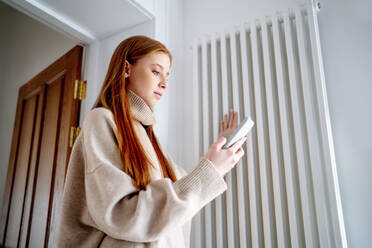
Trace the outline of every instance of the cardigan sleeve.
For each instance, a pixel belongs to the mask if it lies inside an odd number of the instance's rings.
[[[174,228],[183,226],[188,221],[203,207],[227,189],[226,183],[211,161],[204,157],[201,158],[193,170],[188,174],[175,182],[167,178],[154,181],[148,184],[145,190],[139,190],[133,186],[131,177],[123,171],[115,135],[115,125],[106,110],[92,110],[84,120],[82,131],[82,143],[84,152],[86,173],[85,183],[86,199],[89,212],[97,228],[113,238],[126,240],[134,242],[153,242]]]

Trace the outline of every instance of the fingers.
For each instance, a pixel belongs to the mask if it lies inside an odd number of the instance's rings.
[[[231,128],[232,126],[235,114],[236,113],[232,110],[231,109],[230,116],[230,121],[228,126]]]
[[[235,143],[228,149],[234,151],[234,152],[238,152],[237,151],[242,145],[246,140],[247,138],[246,136],[242,138],[235,142]]]
[[[223,123],[224,127],[223,131],[224,130],[228,128],[227,122],[228,124],[228,115],[226,114],[225,113]]]
[[[237,126],[238,120],[238,114],[235,110],[233,117],[233,121],[232,126],[233,124],[232,128],[235,129],[236,129],[238,125]]]
[[[222,136],[222,137],[219,138],[215,144],[218,151],[219,150],[220,150],[226,142],[227,140],[226,138]]]
[[[243,148],[241,147],[237,150],[236,154],[239,158],[239,161],[240,159],[244,154],[245,153]]]
[[[230,114],[230,118],[229,119],[228,114],[225,114],[221,123],[221,127],[220,125],[221,131],[223,131],[229,128],[236,129],[237,127],[238,118],[238,114],[237,111],[235,111],[231,110]]]
[[[230,119],[229,128],[231,128],[235,129],[237,127],[238,115],[237,111],[235,111],[231,110],[231,114]]]
[[[236,151],[234,158],[235,164],[233,166],[234,168],[237,164],[241,159],[244,155],[244,153],[245,153],[243,148],[242,147],[238,147],[240,148]]]

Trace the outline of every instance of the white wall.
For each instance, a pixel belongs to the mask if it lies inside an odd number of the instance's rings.
[[[323,8],[319,15],[319,22],[329,103],[332,124],[341,194],[347,235],[349,247],[371,247],[372,239],[372,195],[371,191],[372,185],[370,178],[372,174],[372,114],[371,110],[372,102],[371,94],[372,90],[372,76],[371,72],[372,64],[372,18],[371,14],[372,8],[372,2],[360,0],[349,1],[345,0],[330,0],[323,3]]]
[[[164,95],[168,98],[166,102],[168,115],[167,126],[166,130],[168,137],[166,143],[164,143],[165,149],[169,152],[173,159],[186,169],[191,167],[179,162],[183,161],[180,158],[183,153],[185,143],[182,139],[183,125],[182,121],[184,113],[180,111],[183,98],[179,98],[180,94],[182,97],[187,92],[182,92],[181,84],[185,83],[183,76],[184,66],[184,46],[183,17],[184,13],[183,8],[183,0],[167,0],[167,4],[164,15],[166,15],[165,24],[166,22],[166,31],[165,35],[167,39],[164,43],[170,51],[173,58],[172,65],[170,72],[168,88]],[[159,126],[163,127],[161,122],[157,121]],[[158,107],[161,107],[162,102],[160,102]]]
[[[0,83],[1,87],[0,96],[0,135],[1,139],[0,160],[0,201],[2,202],[8,165],[11,141],[17,104],[18,93],[18,89],[41,71],[67,52],[75,46],[77,42],[66,37],[57,32],[25,15],[0,1],[0,53]]]
[[[322,2],[322,8],[318,15],[319,23],[331,120],[335,145],[335,151],[346,230],[349,247],[369,247],[372,242],[371,232],[372,228],[372,195],[370,191],[372,184],[370,177],[372,173],[372,116],[370,108],[372,104],[372,76],[371,72],[372,64],[372,18],[370,14],[372,10],[372,3],[368,1],[327,0]],[[196,163],[192,148],[193,138],[191,97],[188,92],[192,92],[192,79],[191,52],[189,48],[194,37],[217,31],[222,31],[226,28],[245,20],[252,16],[258,16],[269,13],[274,10],[293,6],[297,3],[306,1],[284,0],[279,1],[271,0],[239,0],[233,1],[211,0],[186,0],[184,4],[184,72],[183,80],[177,82],[179,95],[176,97],[181,104],[179,110],[182,114],[177,122],[181,124],[178,129],[183,131],[177,133],[177,139],[183,140],[179,147],[179,162],[191,169]]]
[[[156,4],[155,0],[135,0],[136,2],[149,12],[154,15],[155,15],[155,7],[157,3]],[[157,2],[159,2],[158,0]]]

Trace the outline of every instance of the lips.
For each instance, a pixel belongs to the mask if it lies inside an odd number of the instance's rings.
[[[162,96],[162,94],[158,92],[153,92],[156,94],[160,96]]]

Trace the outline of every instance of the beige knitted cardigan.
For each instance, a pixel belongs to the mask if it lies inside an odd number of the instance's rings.
[[[189,247],[190,237],[191,220],[199,210],[227,189],[226,183],[213,164],[206,157],[201,158],[192,171],[188,173],[174,162],[165,151],[178,180],[174,183],[168,178],[164,178],[154,149],[148,137],[144,126],[153,125],[155,121],[152,109],[137,95],[130,90],[128,94],[135,131],[146,153],[156,168],[150,172],[151,181],[144,190],[140,191],[133,186],[131,177],[123,171],[123,166],[120,156],[116,135],[117,131],[112,112],[104,108],[96,108],[90,111],[84,120],[81,132],[74,144],[69,162],[61,208],[61,215],[57,232],[56,247],[175,247],[180,248]]]

